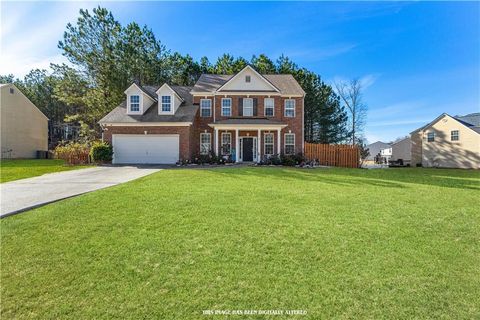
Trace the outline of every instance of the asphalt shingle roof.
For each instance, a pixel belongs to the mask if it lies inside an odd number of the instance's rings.
[[[261,76],[263,76],[277,88],[279,89],[282,94],[287,95],[303,95],[304,91],[292,75],[288,74],[266,74]],[[202,74],[199,79],[196,83],[191,92],[214,92],[223,85],[235,75],[233,75]]]
[[[284,124],[284,123],[266,118],[228,118],[230,119],[220,120],[215,122],[214,124],[253,124],[272,125],[280,125]]]
[[[198,105],[193,105],[193,98],[190,93],[192,87],[182,86],[170,86],[184,101],[179,107],[174,115],[158,115],[158,103],[155,101],[143,115],[129,115],[126,110],[127,104],[126,100],[125,100],[98,122],[101,123],[129,123],[152,122],[193,122],[193,121],[198,110]],[[143,91],[157,101],[156,92],[160,86],[141,86],[142,91]]]
[[[480,127],[480,113],[471,113],[473,114],[468,114],[464,116],[455,116],[456,119],[466,124],[471,126]]]

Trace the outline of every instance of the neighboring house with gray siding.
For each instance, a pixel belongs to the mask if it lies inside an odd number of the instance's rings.
[[[402,139],[393,143],[392,146],[392,150],[391,161],[397,162],[400,160],[402,161],[404,165],[410,164],[411,162],[411,141],[410,137],[406,137]]]

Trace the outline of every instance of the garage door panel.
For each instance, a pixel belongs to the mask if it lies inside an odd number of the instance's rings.
[[[114,163],[119,164],[172,164],[179,160],[179,135],[113,135]]]

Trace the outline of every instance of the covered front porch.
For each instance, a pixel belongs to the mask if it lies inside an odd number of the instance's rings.
[[[246,119],[237,119],[240,121],[231,121],[236,119],[234,119],[231,119],[209,124],[214,130],[213,149],[215,154],[219,156],[231,157],[234,162],[259,162],[266,157],[281,153],[282,131],[287,125],[268,120],[262,121],[259,124],[254,121],[249,121],[249,123],[244,123]],[[259,119],[247,119],[250,120],[261,120]]]

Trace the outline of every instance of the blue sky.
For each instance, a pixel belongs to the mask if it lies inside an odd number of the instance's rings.
[[[318,73],[328,82],[338,79],[362,78],[365,84],[364,99],[369,107],[365,137],[372,142],[379,140],[388,141],[406,134],[444,112],[454,115],[480,111],[480,3],[428,2],[362,2],[358,3],[340,2],[248,2],[241,3],[223,2],[104,2],[99,5],[106,6],[123,25],[132,21],[148,25],[169,49],[191,55],[197,59],[205,55],[212,61],[225,52],[249,58],[254,54],[264,53],[275,59],[283,53],[299,64]],[[65,61],[57,47],[67,23],[76,21],[79,8],[93,9],[98,2],[7,2],[1,1],[1,41],[0,74],[13,73],[20,78],[33,68],[47,68],[50,62]]]

